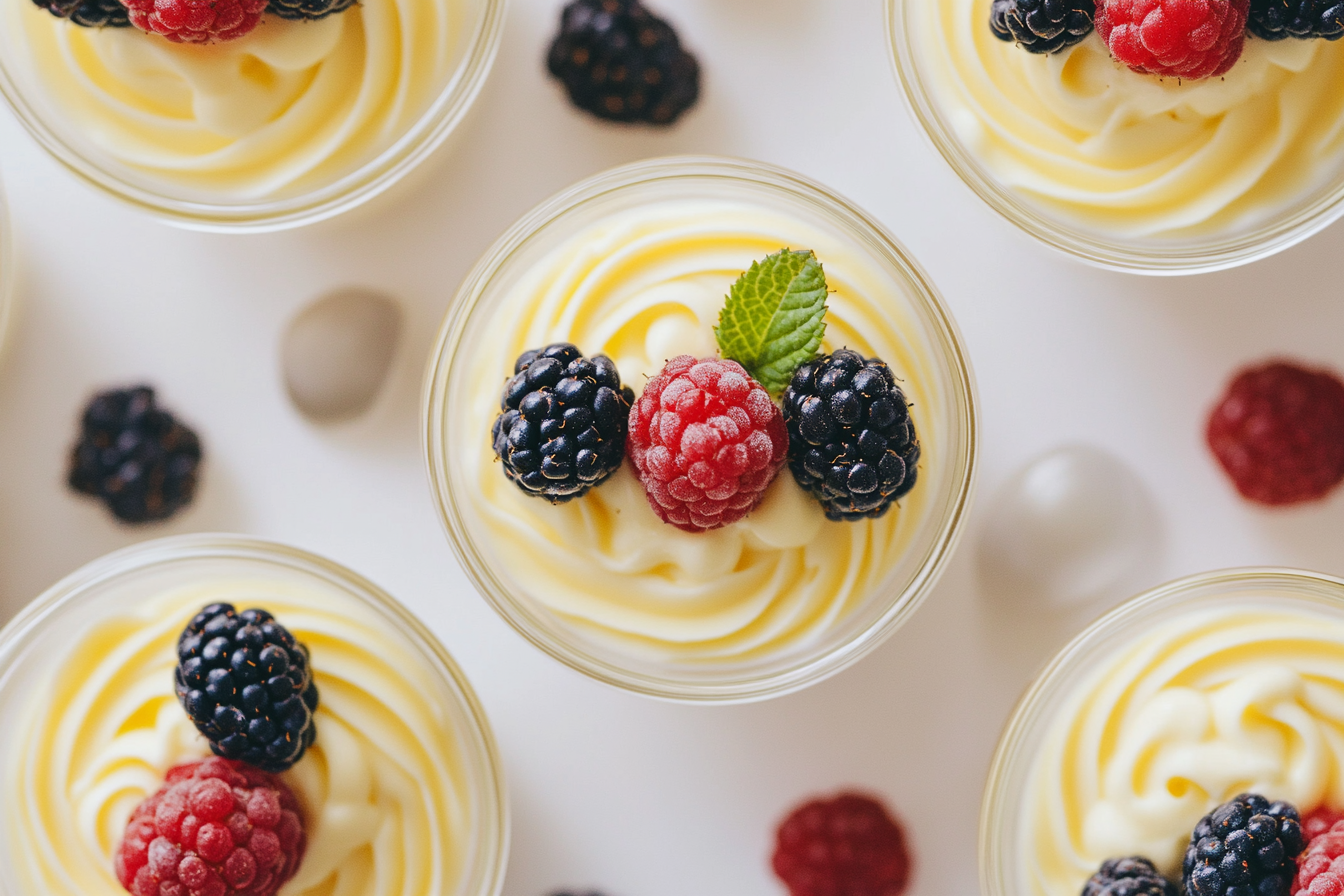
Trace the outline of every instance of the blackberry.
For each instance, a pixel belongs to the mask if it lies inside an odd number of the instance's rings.
[[[493,445],[508,477],[527,493],[548,498],[554,504],[580,497],[610,477],[622,464],[634,395],[630,387],[622,387],[616,366],[605,354],[585,359],[575,345],[558,342],[539,350],[524,352],[516,361],[515,374],[505,386],[500,413],[492,428]]]
[[[905,397],[888,365],[877,358],[866,359],[854,351],[841,350],[803,365],[797,370],[783,397],[783,411],[789,434],[789,465],[798,484],[815,495],[831,520],[852,520],[883,515],[894,501],[909,492],[916,482],[920,447]]]
[[[303,19],[316,20],[334,14],[341,13],[355,5],[358,0],[270,0],[265,13],[289,20],[299,20]]]
[[[54,16],[67,19],[75,24],[85,27],[131,27],[126,7],[118,0],[32,0],[37,6],[46,10]]]
[[[1306,846],[1297,811],[1291,804],[1282,801],[1273,803],[1256,794],[1241,794],[1204,817],[1195,828],[1184,857],[1182,879],[1187,896],[1288,896],[1296,870],[1295,858]]]
[[[141,523],[166,519],[191,502],[195,492],[202,451],[199,436],[156,405],[154,389],[144,385],[128,389],[107,391],[95,396],[83,414],[80,439],[71,452],[68,483],[74,490],[101,498],[115,516],[126,522]]]
[[[1178,888],[1160,874],[1148,858],[1132,857],[1107,859],[1084,886],[1081,896],[1177,896]]]
[[[563,11],[560,31],[548,51],[549,72],[562,81],[574,105],[601,118],[619,122],[640,122],[668,126],[699,99],[700,69],[697,59],[682,48],[677,33],[667,22],[651,13],[637,0],[573,0]]]
[[[1094,30],[1095,0],[992,0],[990,26],[995,36],[1004,41],[1015,42],[1022,48],[1037,54],[1050,54],[1079,43]]]
[[[175,690],[179,701],[217,756],[245,762],[270,773],[285,771],[298,761],[317,736],[313,714],[318,706],[318,690],[312,679],[308,649],[269,613],[257,608],[237,612],[232,604],[216,603],[201,609],[179,638]]]
[[[1337,40],[1344,36],[1344,3],[1339,0],[1251,0],[1247,23],[1248,30],[1257,37],[1273,41],[1288,38]]]

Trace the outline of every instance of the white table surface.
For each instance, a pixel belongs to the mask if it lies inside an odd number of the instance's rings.
[[[1069,616],[1009,598],[978,580],[974,553],[988,497],[1027,459],[1067,441],[1105,446],[1131,463],[1160,509],[1162,551],[1138,573],[1139,586],[1218,567],[1276,563],[1344,574],[1344,492],[1312,508],[1271,514],[1241,502],[1207,455],[1200,436],[1206,411],[1236,366],[1281,353],[1344,369],[1344,310],[1338,273],[1344,230],[1340,225],[1273,259],[1222,274],[1163,280],[1097,271],[1039,246],[995,216],[943,165],[908,116],[887,60],[881,0],[660,0],[705,65],[704,101],[672,132],[625,131],[573,113],[541,64],[562,0],[513,0],[498,63],[459,140],[414,185],[349,216],[299,231],[259,236],[206,235],[167,227],[92,191],[47,157],[7,112],[0,112],[0,161],[17,239],[19,314],[0,368],[0,616],[7,616],[70,570],[110,550],[163,534],[224,529],[278,539],[333,557],[380,583],[426,619],[467,671],[494,722],[511,789],[514,834],[506,896],[540,896],[560,886],[595,886],[611,896],[764,896],[784,893],[767,868],[774,824],[800,798],[852,784],[886,795],[912,834],[917,866],[912,896],[976,892],[976,820],[984,774],[1002,722],[1033,673],[1103,600]],[[845,193],[885,222],[930,272],[958,319],[978,375],[983,440],[979,498],[960,550],[925,607],[873,656],[819,686],[766,704],[723,708],[674,706],[620,693],[581,677],[535,651],[492,613],[461,573],[433,511],[420,452],[419,381],[447,300],[476,257],[520,214],[571,182],[621,162],[686,151],[754,157],[796,169]],[[79,408],[94,389],[141,381],[158,385],[164,403],[200,430],[210,457],[196,506],[167,525],[119,528],[97,503],[68,493],[62,478]],[[348,425],[310,425],[289,406],[277,373],[277,344],[285,322],[314,296],[347,285],[375,286],[403,301],[409,326],[388,385],[372,413]]]

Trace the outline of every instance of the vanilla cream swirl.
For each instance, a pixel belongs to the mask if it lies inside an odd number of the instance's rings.
[[[175,699],[172,688],[177,637],[202,606],[218,601],[267,608],[309,648],[320,697],[316,743],[284,777],[302,805],[309,847],[296,875],[280,890],[282,896],[426,896],[453,892],[464,861],[467,819],[463,799],[466,788],[457,738],[435,696],[443,690],[409,644],[371,611],[319,587],[243,581],[214,583],[153,598],[119,616],[100,621],[72,639],[49,686],[35,692],[29,713],[16,731],[4,788],[8,857],[24,892],[64,896],[125,896],[112,871],[112,858],[133,808],[159,788],[169,767],[208,756],[210,750]]]
[[[404,136],[448,81],[462,27],[459,0],[364,0],[347,11],[314,21],[289,21],[266,15],[252,33],[233,41],[208,45],[176,44],[133,28],[85,29],[57,19],[30,3],[11,3],[6,27],[24,29],[37,76],[86,140],[118,162],[150,178],[183,187],[202,197],[237,201],[277,198],[328,184],[353,171]]]
[[[1305,813],[1323,804],[1344,808],[1344,621],[1307,612],[1229,608],[1193,611],[1155,626],[1134,642],[1108,658],[1073,691],[1050,729],[1027,786],[1026,813],[1020,832],[1028,881],[1023,893],[1075,896],[1105,858],[1147,855],[1168,875],[1179,876],[1181,856],[1200,817],[1242,791],[1290,801]]]
[[[705,533],[683,532],[657,518],[629,464],[581,499],[558,505],[525,494],[504,477],[488,438],[505,382],[519,353],[555,342],[573,342],[587,356],[608,354],[635,393],[675,355],[716,356],[714,326],[730,286],[751,263],[785,247],[815,250],[831,287],[824,351],[844,346],[888,362],[902,382],[922,446],[921,476],[940,456],[939,435],[929,422],[934,406],[927,349],[912,342],[900,285],[847,240],[817,225],[741,202],[686,200],[660,202],[620,213],[580,230],[533,268],[499,305],[471,347],[468,420],[458,429],[451,461],[463,465],[461,505],[470,531],[493,551],[497,569],[533,598],[597,640],[644,656],[709,664],[741,661],[813,643],[880,588],[927,513],[926,487],[917,486],[883,518],[852,523],[827,522],[818,504],[798,487],[786,468],[771,485],[761,506],[742,521]]]
[[[1136,73],[1114,61],[1096,33],[1074,47],[1049,56],[1035,55],[994,37],[988,25],[990,0],[904,0],[913,4],[914,37],[929,60],[926,87],[969,152],[1001,184],[1068,216],[1111,234],[1133,237],[1201,233],[1254,223],[1300,199],[1340,173],[1344,140],[1344,46],[1320,40],[1265,41],[1248,37],[1241,60],[1223,77],[1191,82]]]

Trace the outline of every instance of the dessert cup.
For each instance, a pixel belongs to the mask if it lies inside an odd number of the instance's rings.
[[[1241,60],[1223,77],[1187,83],[1134,73],[1113,60],[1095,32],[1077,46],[1050,56],[1034,55],[995,38],[988,27],[990,0],[886,0],[887,28],[896,74],[913,115],[939,154],[980,198],[1015,225],[1046,244],[1101,267],[1147,274],[1183,274],[1223,269],[1267,257],[1321,230],[1344,213],[1344,105],[1331,92],[1344,70],[1344,47],[1323,40],[1266,42],[1249,36]]]
[[[979,841],[981,889],[987,896],[1073,896],[1102,859],[1137,854],[1153,859],[1168,876],[1179,875],[1180,856],[1197,821],[1215,805],[1245,790],[1296,803],[1302,812],[1339,801],[1338,787],[1327,782],[1339,753],[1333,737],[1314,733],[1338,724],[1321,696],[1344,689],[1344,578],[1284,569],[1239,569],[1202,574],[1175,581],[1131,599],[1084,630],[1050,662],[1021,699],[1001,736],[990,770],[981,810]],[[1296,661],[1303,668],[1284,673]]]
[[[0,183],[0,359],[4,354],[8,333],[13,315],[13,293],[16,276],[14,241],[5,193]]]
[[[5,808],[0,814],[0,892],[12,896],[43,892],[68,896],[120,896],[125,893],[113,874],[111,857],[133,807],[160,786],[166,767],[210,754],[174,697],[172,679],[177,633],[203,605],[223,600],[245,607],[267,606],[309,647],[320,694],[317,742],[284,777],[303,805],[309,839],[306,857],[284,892],[412,892],[436,896],[494,896],[502,885],[508,841],[507,808],[498,756],[487,721],[466,679],[434,636],[393,598],[335,563],[282,545],[235,536],[195,535],[151,541],[104,557],[71,574],[25,608],[0,633],[0,774],[4,774]]]
[[[178,44],[128,28],[88,29],[54,18],[30,2],[14,0],[0,12],[0,91],[25,127],[59,162],[100,190],[170,222],[198,230],[267,231],[302,225],[340,214],[383,192],[427,158],[462,121],[488,74],[501,36],[506,0],[371,0],[317,21],[286,21],[267,14],[254,31],[237,40],[205,46]]]
[[[858,660],[904,622],[931,590],[961,532],[976,467],[976,426],[971,372],[955,324],[926,276],[882,226],[842,198],[794,173],[755,162],[682,156],[643,162],[602,173],[559,194],[522,219],[485,254],[454,297],[432,356],[425,387],[427,460],[432,488],[453,549],[480,592],[526,639],[565,664],[616,687],[671,700],[728,702],[761,699],[800,689]],[[816,250],[832,290],[824,351],[846,346],[885,358],[902,381],[923,449],[918,485],[882,519],[832,524],[783,470],[748,519],[708,533],[685,533],[656,519],[628,460],[612,478],[581,499],[560,506],[522,494],[495,463],[489,435],[503,384],[521,350],[571,340],[586,354],[608,353],[636,395],[667,359],[679,354],[715,355],[711,326],[731,284],[752,262],[784,246]]]

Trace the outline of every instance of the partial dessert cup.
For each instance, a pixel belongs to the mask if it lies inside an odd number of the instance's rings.
[[[337,215],[385,191],[427,157],[456,128],[476,97],[492,64],[500,38],[506,0],[364,0],[344,12],[313,21],[291,21],[267,14],[252,32],[235,40],[207,45],[177,44],[133,28],[85,28],[55,17],[28,0],[6,0],[0,13],[0,91],[30,133],[67,168],[103,191],[178,225],[207,230],[265,231],[301,225]]]
[[[1344,578],[1275,568],[1211,572],[1176,581],[1134,598],[1090,626],[1057,655],[1023,697],[1001,737],[988,778],[980,822],[980,889],[987,896],[1076,896],[1105,859],[1139,855],[1151,859],[1169,879],[1179,880],[1182,856],[1198,821],[1216,806],[1246,791],[1293,803],[1303,815],[1318,808],[1344,809],[1344,587]]]
[[[3,184],[0,182],[0,358],[3,358],[13,315],[14,293],[16,277],[16,263],[13,232]]]
[[[282,890],[288,896],[329,893],[496,896],[502,884],[508,840],[507,809],[499,759],[486,718],[465,678],[435,637],[396,601],[373,585],[336,564],[282,545],[232,536],[184,536],[148,542],[98,559],[57,584],[22,611],[0,633],[0,766],[5,796],[0,822],[0,892],[14,896],[125,896],[113,872],[113,856],[133,808],[159,788],[169,767],[211,754],[172,692],[177,640],[182,629],[203,606],[220,601],[268,609],[311,649],[311,666],[320,692],[316,743],[282,778],[297,795],[305,817],[308,847],[296,876]]]
[[[1319,231],[1344,213],[1344,96],[1335,88],[1344,77],[1344,44],[1322,40],[1265,41],[1248,35],[1240,61],[1224,76],[1193,82],[1136,73],[1114,60],[1096,32],[1073,47],[1048,56],[1036,55],[995,37],[989,27],[991,0],[887,0],[887,26],[897,75],[914,115],[933,145],[972,190],[1006,219],[1046,244],[1103,267],[1149,274],[1179,274],[1221,269],[1267,257]]]
[[[977,463],[973,379],[956,326],[926,275],[884,228],[846,200],[797,174],[758,163],[715,158],[679,157],[644,162],[606,172],[562,192],[522,219],[485,254],[453,299],[431,361],[426,386],[426,448],[431,484],[453,548],[476,587],[518,631],[548,654],[597,679],[641,694],[686,701],[746,701],[800,689],[856,661],[903,623],[930,592],[961,532]],[[523,493],[494,459],[490,430],[518,354],[556,342],[573,342],[585,355],[608,354],[635,393],[675,355],[716,356],[714,326],[730,286],[751,263],[783,248],[813,250],[823,265],[831,292],[823,352],[845,347],[889,362],[905,391],[922,448],[918,485],[882,518],[832,523],[784,469],[748,518],[709,532],[685,533],[655,516],[628,459],[612,478],[577,500],[558,505]]]

